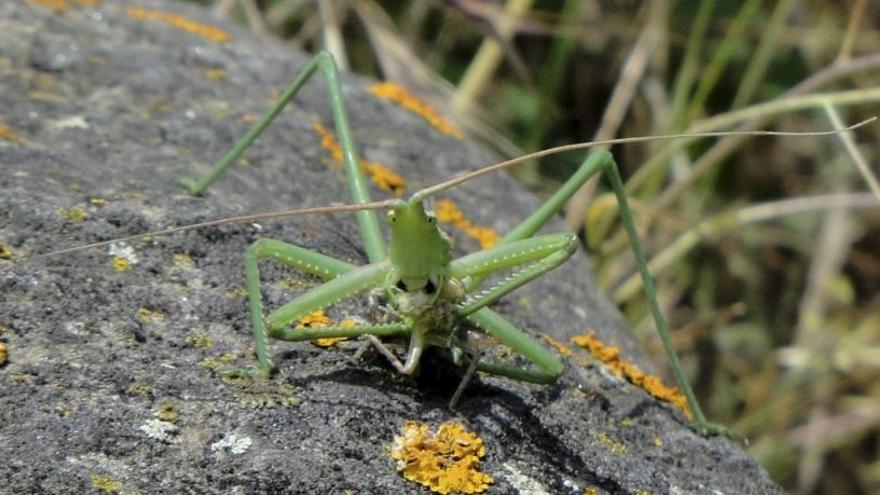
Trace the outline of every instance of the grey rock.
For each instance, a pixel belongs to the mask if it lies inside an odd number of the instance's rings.
[[[429,423],[457,420],[482,437],[488,450],[481,467],[496,479],[489,493],[525,493],[529,486],[553,493],[582,493],[590,486],[607,493],[776,493],[781,491],[735,442],[696,435],[679,412],[595,367],[570,362],[559,383],[542,387],[484,375],[468,387],[456,413],[445,408],[459,377],[453,368],[428,359],[418,379],[400,377],[379,357],[368,352],[358,364],[350,361],[356,344],[324,350],[307,343],[272,343],[279,372],[273,381],[229,385],[201,364],[232,352],[243,365],[252,339],[243,287],[242,253],[259,235],[284,240],[358,264],[366,260],[350,214],[226,226],[128,244],[136,258],[128,270],[115,272],[106,247],[18,265],[0,259],[0,320],[9,360],[0,370],[0,493],[98,493],[101,480],[118,480],[120,493],[428,493],[398,475],[388,447],[407,419]],[[117,1],[55,13],[27,2],[0,2],[0,121],[26,138],[27,143],[0,142],[0,242],[14,251],[18,260],[56,249],[226,216],[346,201],[345,181],[312,129],[313,123],[333,124],[322,84],[312,82],[246,156],[249,166],[235,166],[202,198],[192,198],[172,182],[176,176],[202,172],[248,127],[247,116],[260,114],[309,57],[282,44],[260,44],[247,33],[181,3]],[[440,135],[420,118],[366,93],[364,79],[346,76],[344,90],[361,153],[381,160],[409,179],[410,190],[491,162],[493,157],[473,144]],[[563,267],[507,297],[496,308],[530,333],[547,332],[561,341],[594,328],[606,342],[622,347],[624,355],[649,369],[619,314],[590,281],[587,259],[579,253]],[[506,231],[538,204],[505,176],[495,175],[448,192],[474,222]],[[234,40],[219,44],[162,23],[128,16],[126,4],[174,13],[224,29]],[[301,290],[280,282],[286,278],[315,283],[267,262],[263,266],[267,306],[278,306]],[[334,316],[371,315],[365,300],[334,307]],[[62,210],[79,207],[89,217],[78,223]],[[458,236],[458,253],[476,249],[473,240]]]

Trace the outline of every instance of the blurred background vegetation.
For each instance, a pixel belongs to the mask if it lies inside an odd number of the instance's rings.
[[[469,135],[508,156],[557,145],[596,139],[694,131],[764,129],[787,131],[830,130],[880,113],[880,3],[862,0],[704,0],[601,1],[377,0],[202,0],[221,16],[235,18],[263,38],[280,38],[311,51],[325,47],[349,70],[402,84],[459,124]],[[748,449],[781,485],[795,493],[880,493],[880,189],[877,184],[880,125],[859,128],[852,136],[727,138],[629,145],[613,149],[626,178],[665,307],[675,331],[675,341],[710,418],[730,426],[749,439]],[[582,234],[602,284],[622,308],[662,368],[665,362],[645,308],[627,244],[615,219],[616,205],[602,184],[590,184],[569,207],[565,220]],[[569,153],[518,170],[519,178],[540,195],[552,191],[579,163],[584,153]]]

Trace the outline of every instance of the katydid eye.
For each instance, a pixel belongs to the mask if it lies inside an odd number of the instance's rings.
[[[396,215],[393,213],[395,212],[389,212],[387,216],[387,219],[388,223],[395,223],[396,221]]]

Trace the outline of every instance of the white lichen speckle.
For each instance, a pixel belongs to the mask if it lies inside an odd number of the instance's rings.
[[[130,264],[134,264],[138,262],[138,260],[133,247],[129,246],[122,242],[111,244],[108,249],[108,254],[111,256],[127,260]]]
[[[156,419],[148,419],[145,423],[138,427],[138,429],[144,432],[148,438],[167,443],[173,443],[174,439],[173,436],[178,432],[178,427],[172,423]]]
[[[89,125],[83,116],[77,115],[57,120],[52,123],[52,126],[56,129],[89,129]]]
[[[228,449],[230,453],[236,455],[241,454],[247,450],[252,445],[252,441],[250,437],[242,436],[232,434],[210,445],[212,451],[217,451],[223,449]]]
[[[502,465],[509,473],[505,478],[516,490],[519,495],[552,495],[545,486],[538,481],[524,474],[511,462],[507,462]]]

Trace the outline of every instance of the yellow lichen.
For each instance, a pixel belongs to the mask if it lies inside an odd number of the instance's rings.
[[[360,159],[359,166],[368,174],[370,178],[380,189],[391,192],[397,196],[401,196],[405,190],[405,180],[397,173],[385,166],[377,162],[373,162]],[[332,132],[318,122],[313,125],[314,130],[321,136],[321,146],[330,152],[336,162],[343,162],[343,156],[342,148],[336,140]]]
[[[184,270],[190,270],[195,267],[195,263],[191,257],[186,253],[178,253],[173,255],[173,265],[177,268]]]
[[[157,409],[154,414],[155,417],[163,421],[174,423],[178,419],[180,415],[179,411],[175,407],[173,401],[168,400],[162,402]]]
[[[319,310],[301,317],[297,323],[297,327],[329,327],[334,321],[325,314],[323,310]],[[349,339],[346,337],[325,337],[312,340],[311,343],[319,347],[331,347],[336,346],[339,342]],[[351,320],[343,320],[339,326],[350,326],[355,323]]]
[[[81,223],[88,219],[88,214],[83,208],[79,207],[73,207],[69,208],[61,208],[58,213],[63,217],[75,223]]]
[[[391,101],[412,112],[422,117],[434,127],[442,133],[460,140],[463,136],[462,132],[451,123],[442,117],[428,105],[423,102],[405,88],[395,83],[389,82],[383,82],[371,85],[368,89],[374,96]]]
[[[230,41],[232,37],[227,33],[217,28],[209,25],[193,21],[181,15],[173,14],[134,7],[128,7],[125,13],[134,18],[155,21],[164,23],[183,31],[195,34],[212,41],[223,43]]]
[[[312,343],[319,347],[333,347],[338,346],[339,343],[345,341],[349,339],[349,337],[327,337],[323,338],[315,339]],[[350,328],[356,325],[355,321],[351,319],[345,319],[340,322],[338,326],[345,328]]]
[[[95,206],[103,206],[107,204],[108,204],[108,200],[101,198],[97,197],[93,197],[89,199],[89,203]]]
[[[25,383],[32,384],[34,381],[34,376],[29,374],[23,373],[15,373],[11,375],[11,377],[14,383]]]
[[[236,355],[232,353],[226,353],[217,358],[206,358],[200,362],[200,366],[209,370],[213,370],[230,363],[236,359]]]
[[[7,347],[5,343],[1,341],[0,342],[0,366],[4,365],[6,363],[8,355],[7,352]]]
[[[226,80],[226,71],[223,69],[213,68],[215,69],[205,69],[202,74],[207,78],[211,80]]]
[[[449,422],[440,425],[436,432],[430,432],[428,425],[409,421],[404,425],[402,434],[395,437],[391,452],[392,457],[398,461],[398,471],[408,480],[425,486],[435,493],[447,494],[452,493],[480,493],[486,490],[493,481],[492,477],[478,470],[477,465],[481,457],[486,454],[482,439],[467,430],[460,424]]]
[[[288,383],[277,380],[241,380],[226,383],[235,388],[233,395],[237,403],[243,406],[254,408],[267,408],[282,407],[287,408],[298,407],[301,403],[301,399],[295,395],[297,389]]]
[[[324,312],[323,310],[318,310],[301,317],[298,321],[297,326],[306,327],[325,327],[330,325],[332,321]]]
[[[111,264],[114,270],[114,271],[121,272],[125,271],[130,268],[130,264],[129,260],[120,256],[116,256],[112,259]]]
[[[196,347],[203,348],[208,348],[213,347],[214,342],[211,337],[197,334],[193,334],[187,337],[187,342]]]
[[[465,217],[463,213],[453,200],[445,199],[438,202],[435,209],[435,213],[438,219],[441,223],[450,224],[461,230],[472,238],[476,239],[482,249],[487,249],[493,247],[499,242],[500,238],[497,232],[493,229],[486,227],[475,225]]]
[[[627,449],[626,445],[604,432],[591,432],[591,436],[600,444],[616,455],[622,455],[626,453]]]
[[[106,475],[92,474],[91,477],[91,482],[94,487],[106,493],[111,493],[119,491],[123,486],[123,482]]]
[[[546,333],[541,333],[540,337],[551,346],[555,348],[562,356],[566,358],[570,357],[573,353],[572,349],[565,344],[557,340],[550,335]]]
[[[140,395],[145,395],[149,394],[152,390],[152,386],[146,383],[141,382],[137,382],[129,386],[127,390],[132,393]]]
[[[9,247],[5,245],[1,244],[0,245],[0,259],[4,259],[9,260],[13,258],[14,254],[13,250]]]
[[[11,142],[17,144],[26,144],[26,139],[21,134],[17,133],[7,126],[0,123],[0,140]]]
[[[228,298],[233,299],[246,297],[248,293],[247,288],[242,287],[232,289],[228,290],[223,294]]]
[[[156,310],[152,310],[144,307],[140,307],[137,312],[138,319],[144,323],[158,322],[164,320],[164,315],[160,311]]]
[[[641,388],[659,400],[671,403],[681,409],[688,418],[692,418],[691,412],[688,407],[686,399],[682,393],[676,388],[664,385],[659,377],[642,372],[639,368],[622,358],[619,349],[613,346],[607,346],[596,337],[595,332],[591,331],[586,335],[572,337],[572,343],[589,351],[593,356],[604,364],[616,374],[623,377],[628,381]]]

